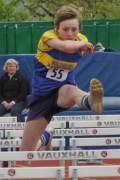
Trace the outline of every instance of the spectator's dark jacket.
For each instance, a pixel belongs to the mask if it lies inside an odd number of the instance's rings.
[[[6,101],[9,102],[13,101],[18,102],[24,101],[25,100],[28,93],[28,83],[26,79],[21,75],[20,76],[19,72],[15,72],[17,73],[10,79],[10,78],[7,73],[5,74],[1,77],[0,78],[0,102]]]

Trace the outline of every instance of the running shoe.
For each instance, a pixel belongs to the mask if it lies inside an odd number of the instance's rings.
[[[97,113],[101,113],[103,110],[103,97],[104,91],[103,87],[101,83],[98,79],[92,79],[90,82],[90,93],[89,102],[91,109],[92,110]]]

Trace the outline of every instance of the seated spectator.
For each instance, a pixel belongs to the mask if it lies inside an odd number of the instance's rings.
[[[19,65],[17,61],[13,59],[8,59],[5,63],[3,69],[5,72],[5,74],[4,75],[0,77],[0,115],[1,117],[4,116],[5,113],[10,112],[11,114],[11,116],[17,116],[17,121],[19,122],[23,122],[24,120],[24,118],[21,113],[25,108],[25,100],[28,93],[28,83],[26,79],[21,74],[20,76],[19,69]]]

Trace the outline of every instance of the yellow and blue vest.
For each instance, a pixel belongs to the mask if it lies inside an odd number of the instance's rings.
[[[42,35],[42,36],[38,44],[38,47],[36,56],[35,69],[33,74],[32,87],[32,92],[37,95],[46,95],[48,94],[55,89],[58,88],[64,84],[75,84],[74,75],[73,76],[73,71],[82,55],[82,54],[81,50],[76,51],[67,53],[56,49],[54,49],[48,46],[47,45],[45,42],[51,39],[57,39],[59,38],[56,32],[57,31],[51,30],[46,32]],[[78,34],[78,40],[88,41],[86,37],[83,35],[79,33]],[[67,74],[64,79],[63,77],[63,74],[65,73]],[[51,79],[49,77],[55,77]]]

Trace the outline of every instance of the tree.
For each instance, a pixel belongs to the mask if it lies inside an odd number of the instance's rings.
[[[22,1],[14,0],[7,0],[10,2],[6,4],[5,5],[5,0],[0,0],[0,8],[1,12],[0,19],[2,21],[42,21],[46,20],[49,21],[54,19],[54,15],[59,7],[60,7],[67,4],[72,3],[73,0],[26,0],[20,0]],[[96,20],[107,19],[120,19],[120,9],[120,0],[74,0],[74,4],[81,8],[83,16],[83,20]]]
[[[29,16],[25,13],[26,12],[20,11],[21,12],[17,11],[16,5],[18,5],[17,0],[12,0],[11,2],[7,3],[5,3],[1,0],[0,1],[0,21],[3,22],[19,21],[23,21],[27,19],[26,18]]]

